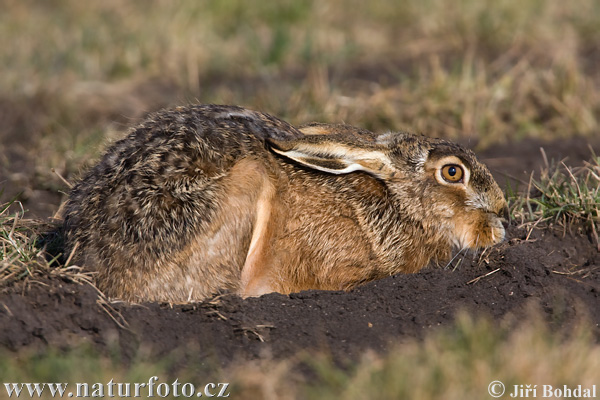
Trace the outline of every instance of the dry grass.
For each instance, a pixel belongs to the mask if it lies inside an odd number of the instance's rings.
[[[588,328],[580,327],[571,331],[566,339],[555,332],[551,332],[532,312],[530,321],[516,328],[508,329],[484,318],[475,319],[465,314],[459,317],[454,327],[440,333],[428,335],[423,341],[413,341],[400,345],[387,356],[365,355],[363,360],[348,373],[340,373],[314,386],[310,392],[313,398],[365,399],[369,398],[464,399],[488,398],[487,386],[494,380],[501,380],[510,392],[512,385],[526,384],[573,385],[580,384],[590,386],[600,377],[597,368],[599,364],[600,346],[594,342]]]
[[[70,258],[56,252],[61,250],[61,237],[52,231],[57,227],[51,222],[45,222],[37,220],[24,219],[25,211],[20,203],[14,200],[0,205],[0,289],[22,281],[30,282],[39,282],[40,278],[56,277],[79,283],[93,284],[91,273],[83,271],[79,266],[71,265]],[[48,246],[52,248],[52,256],[47,250]]]
[[[30,221],[23,219],[24,210],[21,208],[14,212],[8,211],[11,205],[21,206],[19,203],[10,202],[0,205],[0,287],[27,278],[33,278],[49,272],[52,265],[56,264],[55,260],[48,261],[44,256],[43,250],[38,249],[36,241],[38,236],[35,229],[40,227],[34,224]]]

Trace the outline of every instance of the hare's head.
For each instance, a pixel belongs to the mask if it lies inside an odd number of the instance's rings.
[[[473,152],[449,141],[404,133],[371,134],[348,127],[345,133],[344,126],[312,125],[301,130],[307,135],[299,139],[289,141],[269,140],[272,150],[306,167],[327,173],[339,175],[361,170],[373,176],[388,188],[388,195],[405,224],[411,221],[418,227],[462,248],[474,249],[500,243],[504,238],[505,232],[502,222],[508,215],[507,204],[501,190],[486,167],[477,160]],[[326,135],[329,126],[331,134]]]

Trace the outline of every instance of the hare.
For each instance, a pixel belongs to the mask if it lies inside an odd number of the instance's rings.
[[[448,261],[453,247],[474,249],[502,242],[505,232],[502,224],[508,206],[496,182],[471,151],[448,141],[403,133],[376,134],[346,125],[310,124],[297,128],[269,115],[233,106],[195,105],[157,112],[109,148],[103,157],[72,190],[64,209],[64,227],[67,249],[80,264],[97,271],[97,286],[109,296],[129,301],[156,301],[179,302],[200,300],[224,290],[246,297],[273,292],[289,293],[309,289],[348,290],[366,282],[398,273],[415,273],[431,262]]]

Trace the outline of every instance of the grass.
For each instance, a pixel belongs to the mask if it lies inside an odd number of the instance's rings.
[[[83,271],[79,267],[70,265],[68,254],[65,258],[61,252],[62,245],[60,236],[54,232],[55,223],[37,220],[24,219],[25,211],[21,203],[15,200],[0,204],[0,289],[13,285],[17,282],[35,282],[42,278],[57,277],[80,283],[91,283],[91,274]]]
[[[23,219],[24,211],[20,203],[14,201],[10,201],[0,206],[0,287],[30,277],[34,277],[40,274],[49,272],[52,265],[56,260],[48,262],[44,256],[43,250],[40,250],[36,244],[38,233],[31,222]],[[17,211],[11,212],[10,210],[13,205],[18,206]]]
[[[518,194],[512,193],[509,197],[513,218],[529,224],[535,226],[542,222],[559,224],[565,228],[577,224],[586,226],[594,238],[600,252],[600,243],[598,233],[600,229],[600,157],[593,154],[591,161],[586,162],[584,166],[576,168],[568,166],[562,162],[551,166],[546,159],[546,168],[542,170],[540,179],[535,180],[532,175],[528,194]],[[535,196],[531,195],[533,187]]]
[[[422,342],[411,342],[400,345],[386,357],[368,355],[349,373],[339,373],[337,379],[320,378],[326,383],[314,387],[315,398],[372,398],[391,399],[395,398],[446,399],[487,398],[487,385],[494,380],[502,380],[508,389],[517,384],[563,384],[576,385],[575,382],[584,381],[590,385],[595,379],[588,369],[598,362],[589,358],[600,349],[585,329],[572,331],[569,338],[563,341],[560,336],[550,332],[544,324],[533,319],[531,324],[514,329],[498,328],[497,324],[485,319],[475,319],[464,314],[458,318],[455,326],[440,333],[428,335]],[[556,368],[558,359],[564,361],[563,368]]]
[[[501,326],[485,318],[473,318],[463,313],[453,325],[419,340],[412,340],[399,344],[384,356],[366,352],[358,362],[343,366],[335,365],[327,355],[314,356],[300,355],[284,360],[262,360],[237,363],[221,368],[203,359],[194,359],[189,349],[183,353],[177,350],[158,361],[141,351],[128,363],[123,363],[117,354],[101,355],[83,345],[68,351],[47,350],[40,352],[23,352],[18,355],[4,354],[0,359],[0,374],[5,382],[69,382],[68,388],[74,390],[76,382],[89,384],[115,382],[127,383],[146,382],[153,376],[158,377],[158,383],[170,383],[177,379],[181,383],[190,382],[200,388],[208,382],[228,382],[231,398],[290,399],[395,399],[399,398],[440,399],[487,398],[489,382],[500,379],[506,386],[508,395],[515,385],[539,385],[552,385],[556,387],[582,385],[589,388],[600,380],[600,345],[594,340],[589,326],[582,324],[566,333],[553,332],[532,313],[530,323],[517,324],[505,321]],[[0,393],[7,394],[2,386]]]

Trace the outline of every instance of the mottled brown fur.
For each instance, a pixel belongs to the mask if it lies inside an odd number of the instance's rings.
[[[108,149],[101,161],[75,186],[65,207],[64,221],[68,250],[74,250],[79,263],[97,271],[97,285],[109,296],[130,301],[182,301],[202,299],[224,289],[247,297],[274,291],[288,293],[306,289],[350,289],[359,284],[396,273],[417,271],[432,261],[447,261],[453,245],[475,248],[500,242],[505,234],[499,220],[507,205],[491,175],[470,151],[446,141],[401,133],[378,134],[345,125],[312,124],[297,128],[266,114],[232,106],[196,105],[157,112]],[[455,159],[471,172],[468,184],[460,185],[438,181],[439,163]]]

